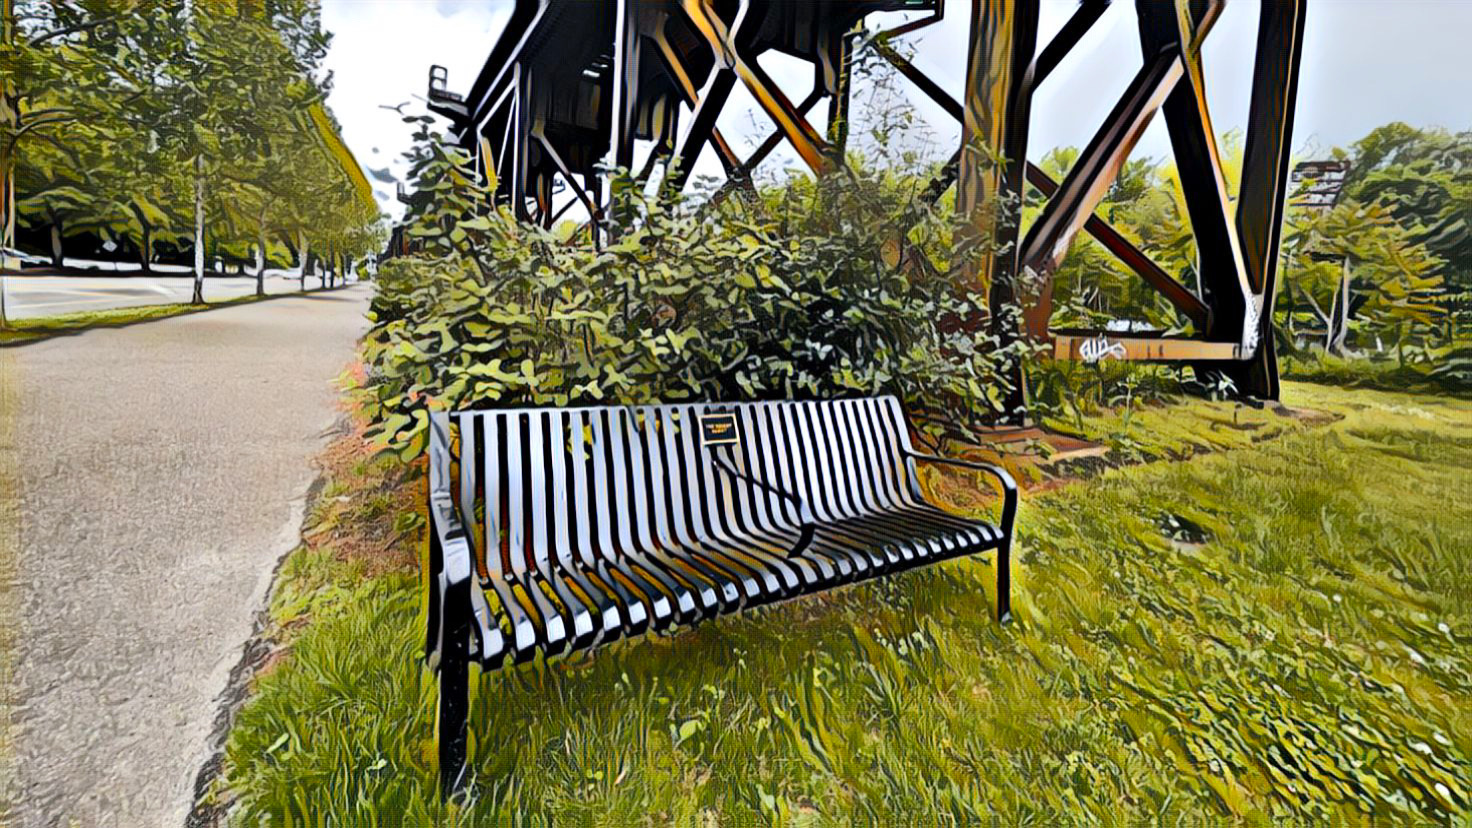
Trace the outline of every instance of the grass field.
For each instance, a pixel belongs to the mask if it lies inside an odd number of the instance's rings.
[[[23,344],[60,335],[71,334],[98,327],[116,327],[263,300],[291,294],[275,294],[262,297],[251,295],[210,302],[204,305],[185,303],[170,303],[116,308],[9,320],[7,326],[0,329],[0,347]]]
[[[555,824],[806,825],[1399,822],[1472,824],[1472,401],[1288,384],[1284,400],[1341,416],[1327,426],[1203,402],[1091,420],[1087,430],[1128,437],[1140,457],[1212,454],[1109,470],[1023,499],[1015,625],[995,625],[989,564],[965,559],[705,624],[677,635],[622,642],[594,654],[487,676],[472,692],[472,802],[445,810],[435,798],[433,678],[419,662],[422,625],[413,518],[397,517],[420,499],[392,462],[373,459],[350,439],[335,444],[303,547],[285,563],[272,599],[270,635],[279,647],[261,673],[229,739],[224,774],[212,795],[240,825]],[[974,503],[968,479],[931,480],[943,497]]]

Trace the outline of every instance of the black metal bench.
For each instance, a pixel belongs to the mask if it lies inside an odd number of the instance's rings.
[[[463,785],[466,744],[468,663],[474,658],[487,668],[580,649],[965,554],[996,550],[998,620],[1007,621],[1010,613],[1010,549],[1017,496],[1013,479],[994,465],[923,455],[913,450],[903,412],[894,397],[830,401],[471,411],[431,415],[429,450],[431,538],[427,656],[440,675],[439,753],[442,788],[447,796]],[[988,471],[1002,482],[1004,497],[999,525],[947,513],[924,500],[914,462],[940,462]]]

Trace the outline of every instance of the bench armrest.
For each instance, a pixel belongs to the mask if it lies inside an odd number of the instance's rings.
[[[1000,528],[1010,541],[1015,520],[1018,500],[1017,486],[1011,475],[1003,468],[994,464],[926,454],[911,451],[906,454],[907,459],[911,459],[961,467],[987,472],[1000,481],[1004,491],[1004,501],[1001,518]]]
[[[454,503],[450,480],[451,459],[447,418],[443,413],[435,412],[429,417],[429,465],[430,483],[429,518],[441,551],[443,572],[449,584],[457,584],[471,577],[474,566],[473,556],[459,511]]]
[[[448,584],[454,585],[470,578],[473,570],[473,557],[455,506],[449,499],[432,498],[430,506],[431,522],[442,552],[442,565]]]

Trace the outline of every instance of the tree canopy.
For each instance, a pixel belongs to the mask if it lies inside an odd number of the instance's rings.
[[[337,126],[324,104],[332,79],[321,67],[330,37],[321,30],[317,0],[135,0],[131,2],[6,0],[2,101],[0,105],[0,173],[14,188],[14,202],[4,212],[3,246],[14,247],[18,231],[50,235],[54,259],[82,233],[114,242],[133,253],[144,270],[159,257],[158,245],[165,242],[177,253],[196,251],[196,261],[255,259],[258,268],[291,252],[303,265],[309,250],[332,261],[368,255],[381,245],[381,217],[355,160],[341,143]]]

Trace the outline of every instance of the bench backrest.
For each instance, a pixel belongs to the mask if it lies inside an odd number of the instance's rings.
[[[783,529],[814,519],[787,497],[717,469],[718,456],[741,473],[795,495],[815,516],[864,514],[921,498],[913,464],[905,459],[911,448],[905,416],[894,397],[812,402],[716,403],[621,407],[551,408],[466,411],[450,415],[459,432],[459,505],[484,574],[521,573],[534,566],[545,570],[551,561],[579,558],[588,566],[618,550],[659,548],[687,538],[736,537],[756,527]]]

